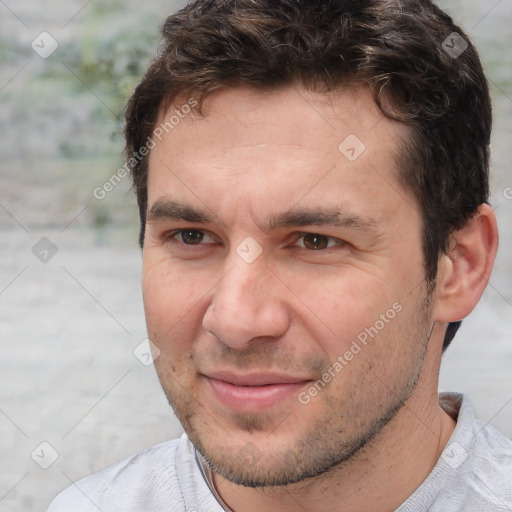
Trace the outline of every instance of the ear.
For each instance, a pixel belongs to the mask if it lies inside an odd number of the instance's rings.
[[[442,322],[452,322],[461,320],[471,312],[478,302],[489,280],[498,247],[498,233],[496,219],[494,212],[488,204],[482,204],[468,223],[461,229],[452,234],[448,252],[440,257],[438,265],[438,276],[436,290],[436,300],[433,319]]]

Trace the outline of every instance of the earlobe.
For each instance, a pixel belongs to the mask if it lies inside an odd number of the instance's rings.
[[[488,282],[493,267],[498,245],[498,233],[495,214],[490,205],[484,204],[478,208],[477,212],[465,226],[452,234],[448,251],[440,257],[438,268],[438,277],[436,291],[436,304],[434,310],[434,320],[444,322],[452,322],[460,320],[467,316],[474,308],[478,302]]]

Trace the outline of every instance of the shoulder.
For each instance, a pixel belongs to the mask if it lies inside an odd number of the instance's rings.
[[[74,483],[57,496],[49,507],[48,512],[96,512],[100,510],[107,512],[132,512],[143,510],[149,512],[171,509],[175,511],[185,510],[185,504],[182,493],[178,471],[187,479],[189,473],[194,473],[193,452],[189,439],[185,435],[178,439],[163,443],[126,458],[96,473]]]
[[[474,426],[472,439],[467,448],[467,459],[461,463],[461,474],[465,482],[468,494],[477,496],[494,507],[488,510],[512,510],[512,441],[494,427],[483,422],[476,420]]]
[[[471,510],[486,512],[502,512],[512,510],[512,441],[495,428],[481,421],[474,420],[471,431],[471,437],[449,443],[443,453],[441,462],[444,466],[446,481],[451,483],[444,486],[432,511],[434,512],[446,510],[446,505],[451,506],[450,510],[464,511]]]
[[[437,512],[460,512],[464,511],[501,512],[512,509],[512,441],[494,427],[475,419],[472,406],[468,398],[453,394],[450,398],[458,416],[456,428],[454,432],[432,472],[416,491],[398,510],[402,512],[422,511]],[[444,403],[442,408],[447,409]]]
[[[506,503],[507,507],[512,507],[512,441],[496,428],[482,421],[475,419],[472,407],[468,399],[464,398],[459,419],[464,423],[459,433],[459,444],[455,438],[453,443],[448,445],[443,454],[446,458],[447,453],[452,447],[460,454],[456,462],[456,469],[460,469],[460,474],[468,487],[468,491],[482,496],[497,505],[502,505]]]
[[[488,512],[512,510],[512,441],[494,427],[475,418],[472,406],[468,398],[462,397],[456,430],[441,457],[445,470],[451,484],[442,489],[440,504],[444,500],[450,503],[462,504],[461,510],[476,510]],[[438,507],[433,510],[442,510]]]

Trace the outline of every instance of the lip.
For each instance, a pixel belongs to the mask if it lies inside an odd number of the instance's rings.
[[[303,387],[310,383],[311,379],[272,373],[256,373],[240,375],[229,372],[216,371],[203,374],[215,396],[224,406],[243,412],[256,412],[264,410],[276,405],[293,396]]]

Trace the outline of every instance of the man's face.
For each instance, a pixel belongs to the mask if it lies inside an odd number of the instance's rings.
[[[382,117],[366,89],[347,90],[328,97],[290,88],[266,94],[238,87],[217,92],[206,99],[203,119],[184,114],[150,153],[148,189],[148,214],[144,250],[143,290],[149,337],[161,352],[155,363],[160,381],[188,435],[219,474],[237,483],[248,485],[285,484],[318,474],[349,458],[391,420],[417,386],[431,325],[425,284],[421,243],[421,218],[414,199],[397,183],[395,155],[401,137],[408,136],[403,126]],[[158,122],[166,122],[180,103],[163,114]]]

